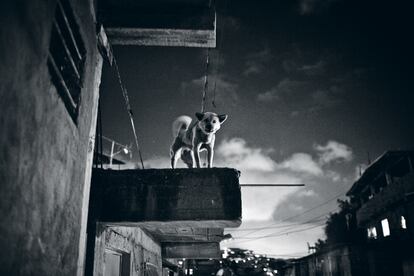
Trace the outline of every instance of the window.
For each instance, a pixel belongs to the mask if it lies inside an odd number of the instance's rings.
[[[130,275],[130,254],[127,253],[106,248],[105,250],[104,263],[104,276],[125,276]]]
[[[384,238],[385,237],[389,236],[390,234],[390,230],[389,226],[388,219],[383,219],[381,222],[382,230]]]
[[[401,221],[400,219],[401,224],[401,228],[403,229],[407,229],[406,221],[404,216],[401,216]]]
[[[148,262],[145,262],[144,267],[145,265],[145,271],[144,276],[158,276],[158,272],[157,267],[156,265]]]
[[[53,82],[67,109],[73,120],[77,121],[78,107],[80,100],[80,93],[82,86],[86,52],[81,36],[79,32],[79,27],[75,20],[73,12],[70,5],[69,0],[58,0],[56,8],[54,18],[52,25],[52,31],[49,49],[48,64],[49,71]]]
[[[371,239],[375,239],[377,238],[377,234],[376,227],[369,227],[367,230],[368,238]]]

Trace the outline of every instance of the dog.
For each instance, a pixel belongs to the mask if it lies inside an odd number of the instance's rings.
[[[194,168],[194,164],[198,168],[200,168],[200,152],[207,149],[208,168],[212,167],[213,163],[215,135],[228,116],[224,114],[220,115],[212,112],[207,112],[201,113],[197,112],[195,115],[198,120],[193,124],[191,124],[192,120],[189,116],[179,116],[173,123],[173,137],[175,138],[170,148],[171,162],[171,167],[174,169],[179,158],[181,157],[182,161],[190,168]]]

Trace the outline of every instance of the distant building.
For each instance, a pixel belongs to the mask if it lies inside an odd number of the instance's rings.
[[[352,209],[356,211],[356,227],[365,230],[366,239],[351,239],[345,243],[331,245],[307,256],[294,260],[286,266],[283,272],[285,276],[329,276],[333,275],[360,276],[383,276],[387,275],[404,276],[414,275],[414,151],[388,151],[375,160],[364,172],[353,185],[346,195],[350,197]]]
[[[366,229],[366,234],[368,238],[367,253],[370,275],[414,275],[414,252],[413,248],[414,242],[414,151],[387,151],[370,165],[353,185],[347,194],[357,210],[356,214],[358,227]]]
[[[295,260],[290,263],[284,268],[283,273],[284,276],[363,276],[368,275],[368,269],[366,265],[366,258],[364,249],[359,245],[339,244],[325,249]]]

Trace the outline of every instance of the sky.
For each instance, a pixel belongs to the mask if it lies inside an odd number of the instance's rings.
[[[258,187],[242,188],[243,222],[239,229],[226,229],[235,239],[221,246],[246,248],[274,257],[299,257],[307,254],[307,241],[311,244],[324,237],[323,226],[328,214],[336,210],[338,198],[343,198],[363,168],[386,150],[414,149],[413,110],[413,53],[411,9],[402,1],[304,0],[245,1],[223,0],[217,2],[218,48],[210,50],[209,89],[207,93],[206,110],[230,116],[217,134],[214,167],[233,167],[241,171],[240,183],[304,183],[306,187],[268,188]],[[194,48],[115,46],[114,51],[124,84],[128,91],[143,157],[146,168],[169,167],[169,148],[172,142],[171,125],[174,119],[182,114],[191,116],[200,111],[206,64],[207,49]],[[133,144],[134,140],[125,106],[114,69],[105,64],[101,84],[101,103],[104,135],[122,144]],[[138,161],[137,151],[133,149],[132,163]],[[119,153],[118,158],[129,159]]]

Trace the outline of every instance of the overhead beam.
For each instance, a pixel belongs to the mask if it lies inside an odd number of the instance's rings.
[[[221,255],[219,243],[215,242],[208,243],[162,243],[162,258],[182,258],[201,259],[205,259],[212,258],[216,259],[221,258]]]
[[[172,228],[171,227],[167,228],[156,227],[144,226],[143,228],[151,234],[157,241],[162,242],[218,242],[222,241],[224,236],[224,232],[223,228],[192,228],[188,227]]]
[[[110,225],[137,226],[168,228],[190,227],[197,228],[214,228],[237,227],[241,224],[241,194],[239,184],[239,172],[233,169],[225,168],[215,168],[211,169],[174,169],[122,170],[123,171],[94,169],[92,177],[90,207],[91,220],[105,222]]]
[[[181,47],[191,47],[216,48],[216,30],[202,30],[168,29],[153,29],[131,28],[106,28],[108,37],[113,45],[126,45],[149,46],[158,46]]]
[[[161,4],[156,1],[139,2],[141,1],[118,1],[104,0],[99,2],[99,23],[103,25],[111,43],[115,45],[159,46],[190,47],[203,47],[212,48],[216,47],[216,14],[214,6],[210,1],[175,2],[163,3]]]

